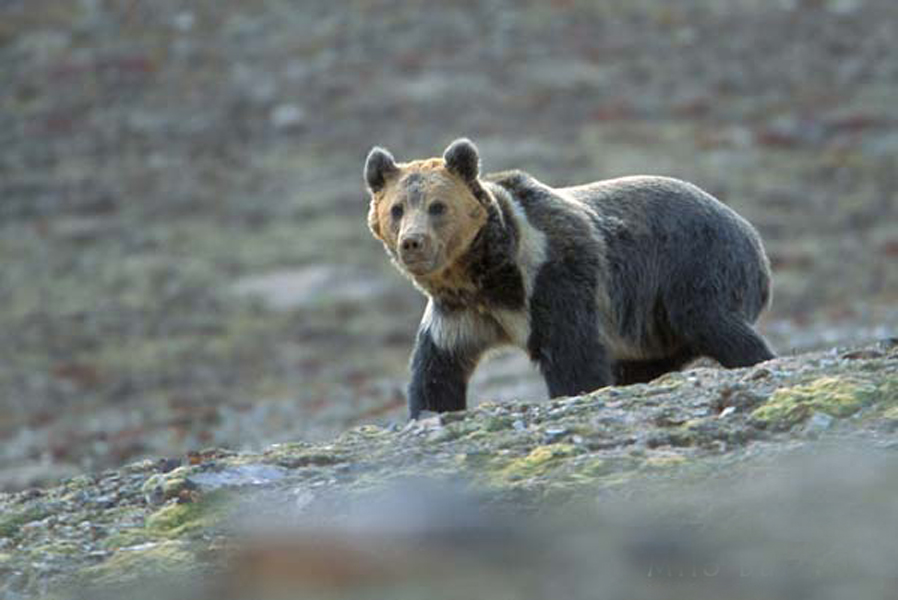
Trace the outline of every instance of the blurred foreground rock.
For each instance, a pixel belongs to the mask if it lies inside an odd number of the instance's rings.
[[[898,343],[890,341],[869,347],[781,358],[752,368],[731,371],[703,368],[665,376],[651,384],[605,389],[587,395],[538,403],[484,403],[472,411],[436,416],[403,426],[354,428],[327,444],[281,444],[256,454],[214,450],[132,464],[117,470],[71,478],[57,487],[0,495],[0,598],[515,598],[894,598],[898,590],[898,536],[893,535],[898,513]]]

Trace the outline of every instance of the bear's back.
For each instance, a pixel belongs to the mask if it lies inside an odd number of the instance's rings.
[[[553,188],[522,171],[508,171],[488,176],[488,180],[505,189],[524,209],[535,225],[546,233],[552,245],[590,251],[576,253],[585,259],[599,247],[608,270],[605,286],[613,296],[615,290],[637,289],[646,296],[635,303],[649,306],[663,290],[682,282],[686,285],[699,285],[711,281],[709,274],[723,272],[733,273],[732,288],[748,291],[741,304],[741,311],[753,320],[769,301],[769,266],[760,237],[752,225],[730,208],[694,184],[670,177],[639,175],[603,180],[569,187]]]

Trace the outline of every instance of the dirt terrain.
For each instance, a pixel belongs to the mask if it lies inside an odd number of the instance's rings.
[[[143,460],[99,473],[79,475],[54,486],[0,495],[0,599],[259,599],[310,598],[325,600],[506,598],[510,600],[664,598],[671,600],[729,598],[894,599],[898,542],[893,529],[898,512],[898,341],[838,353],[829,351],[782,358],[748,369],[703,368],[666,375],[650,384],[606,388],[583,396],[539,402],[484,402],[475,409],[387,427],[359,425],[324,443],[286,442],[252,453],[219,449]]]
[[[15,490],[148,457],[176,455],[210,446],[253,451],[274,442],[320,440],[353,425],[402,421],[406,362],[424,300],[394,270],[366,228],[361,171],[365,153],[374,144],[386,145],[400,159],[436,155],[455,137],[467,135],[479,143],[486,171],[517,167],[557,185],[636,173],[666,174],[696,182],[754,222],[764,238],[775,269],[775,298],[760,327],[781,354],[885,338],[898,333],[898,6],[893,0],[749,0],[482,2],[219,0],[212,1],[6,0],[0,4],[0,455],[0,489]],[[473,400],[539,400],[546,392],[525,360],[515,354],[496,357],[476,377]]]

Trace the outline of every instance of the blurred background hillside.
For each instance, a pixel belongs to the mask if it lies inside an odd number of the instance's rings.
[[[2,0],[0,12],[0,490],[24,487],[149,456],[170,456],[209,446],[252,448],[279,441],[325,438],[357,423],[403,420],[406,361],[425,300],[397,274],[367,230],[361,171],[367,149],[380,143],[402,160],[438,155],[455,136],[469,136],[480,145],[486,171],[519,167],[554,185],[639,173],[667,174],[696,182],[746,216],[763,233],[775,270],[775,297],[761,328],[781,354],[896,335],[898,302],[898,4],[891,0],[614,0],[533,2],[204,0]],[[539,398],[545,390],[520,354],[500,355],[478,374],[472,399]]]

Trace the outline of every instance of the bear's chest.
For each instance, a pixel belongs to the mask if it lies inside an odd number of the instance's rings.
[[[440,280],[432,281],[423,286],[428,295],[440,306],[448,311],[471,311],[483,314],[499,311],[518,311],[526,308],[526,293],[522,273],[515,265],[509,264],[497,269],[483,270],[475,268],[470,268],[464,277],[445,277]]]

